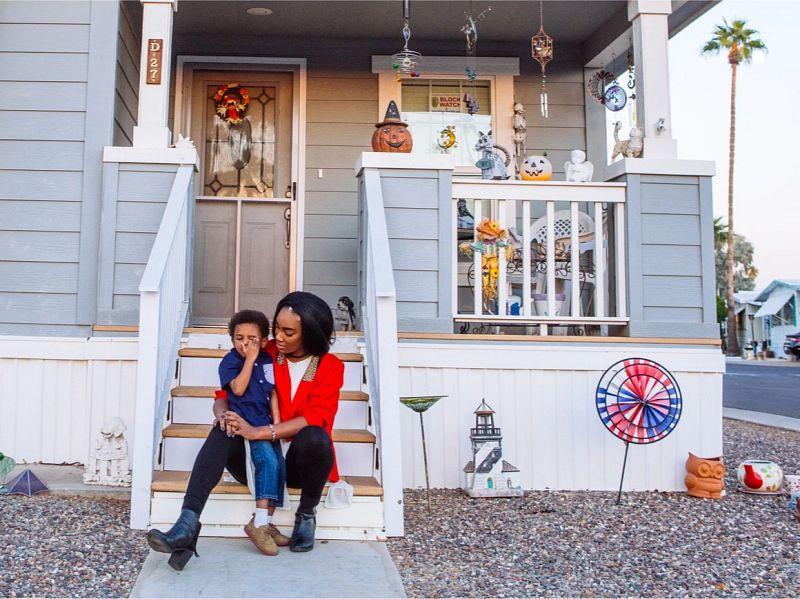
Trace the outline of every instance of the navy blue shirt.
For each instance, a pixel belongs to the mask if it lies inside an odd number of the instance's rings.
[[[221,361],[218,369],[221,387],[227,391],[229,409],[240,415],[249,423],[254,426],[263,426],[272,423],[270,407],[270,399],[274,384],[274,374],[272,358],[266,353],[261,351],[255,361],[249,383],[243,395],[239,396],[234,394],[229,383],[240,374],[245,364],[245,359],[233,348]]]

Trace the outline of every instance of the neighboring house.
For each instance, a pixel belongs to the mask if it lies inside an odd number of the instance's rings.
[[[402,489],[425,484],[417,415],[399,405],[398,395],[448,395],[425,414],[431,486],[463,486],[474,407],[485,397],[504,433],[504,455],[520,469],[517,480],[527,489],[617,489],[625,445],[605,431],[595,407],[595,388],[604,370],[625,357],[652,358],[672,371],[685,395],[682,421],[668,439],[630,452],[626,489],[683,490],[685,456],[722,454],[722,360],[715,310],[711,185],[714,163],[678,160],[671,129],[667,39],[715,3],[656,0],[544,3],[544,27],[555,39],[555,58],[547,65],[548,117],[540,107],[541,69],[531,58],[531,36],[539,29],[538,2],[498,2],[479,26],[478,58],[466,58],[462,26],[469,3],[413,2],[410,48],[422,52],[418,77],[399,76],[392,55],[402,49],[401,2],[270,2],[271,15],[250,15],[244,2],[147,1],[0,2],[0,131],[0,191],[0,451],[25,461],[85,462],[94,436],[109,416],[125,420],[133,454],[132,527],[169,523],[177,514],[188,471],[208,426],[217,362],[229,342],[220,326],[239,307],[271,310],[279,296],[296,288],[318,293],[334,307],[341,295],[355,300],[358,332],[341,335],[334,348],[348,363],[334,438],[342,472],[356,487],[354,504],[342,511],[320,509],[318,532],[328,538],[374,538],[403,534]],[[643,157],[607,162],[606,108],[592,98],[586,86],[602,66],[622,75],[620,60],[632,44],[637,76],[636,111],[645,136]],[[526,107],[528,155],[547,151],[555,171],[554,181],[485,181],[474,166],[478,133],[491,127],[496,143],[512,149],[514,102]],[[458,253],[457,245],[474,234],[457,216],[459,203],[478,219],[491,216],[520,237],[512,261],[502,253],[483,281],[481,258]],[[251,508],[243,487],[225,482],[215,493],[204,516],[204,534],[239,534]],[[370,138],[392,99],[396,101],[414,136],[414,154],[371,153]],[[216,117],[214,94],[232,82],[249,91],[246,125],[233,126]],[[564,183],[564,165],[572,149],[584,149],[595,166],[594,183]],[[457,149],[444,156],[436,144],[440,130],[452,123],[460,137]],[[463,99],[468,93],[480,103],[471,116]]]
[[[759,294],[754,291],[741,291],[734,294],[735,304],[735,311],[737,318],[737,334],[740,347],[744,347],[754,343],[754,350],[757,352],[763,349],[763,345],[767,338],[765,333],[764,322],[764,318],[754,318],[763,303],[755,300]]]
[[[783,350],[784,341],[787,334],[796,333],[800,329],[798,317],[798,310],[800,295],[800,280],[794,279],[775,279],[763,291],[758,294],[755,300],[762,303],[759,309],[754,315],[755,319],[763,321],[764,337],[768,342],[769,348],[774,352],[776,357],[784,358],[788,357]]]

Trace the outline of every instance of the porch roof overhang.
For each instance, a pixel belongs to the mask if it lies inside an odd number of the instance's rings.
[[[175,15],[174,30],[177,35],[279,36],[283,38],[322,39],[372,39],[401,40],[402,4],[399,0],[361,0],[339,1],[306,0],[240,1],[208,1],[182,0]],[[412,48],[415,41],[463,42],[461,31],[467,12],[479,13],[491,6],[491,12],[479,25],[480,42],[485,51],[493,44],[528,44],[539,26],[539,2],[534,0],[513,0],[478,3],[461,0],[416,0],[411,3]],[[624,0],[545,0],[544,5],[545,29],[558,43],[578,46],[587,64],[621,35],[628,44],[628,2]],[[670,35],[674,34],[715,4],[718,0],[673,0],[669,21]],[[273,10],[268,16],[251,16],[246,11],[255,6]]]
[[[759,318],[772,316],[779,312],[793,296],[795,292],[793,291],[783,291],[768,298],[757,312],[756,311],[755,317]]]

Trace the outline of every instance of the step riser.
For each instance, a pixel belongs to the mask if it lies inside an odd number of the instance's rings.
[[[335,447],[340,476],[373,476],[373,455],[374,445],[369,443],[346,443],[336,442]],[[191,471],[196,457],[205,440],[201,438],[164,438],[163,443],[163,469],[170,471]]]
[[[324,507],[324,499],[317,508],[317,538],[364,538],[370,535],[376,538],[383,534],[383,505],[380,498],[367,498],[355,497],[349,507],[341,509],[329,509]],[[217,529],[218,536],[244,536],[243,527],[250,519],[254,512],[254,500],[249,496],[234,497],[212,494],[207,503],[201,516],[203,527],[201,531],[202,536],[208,536],[212,529]],[[152,500],[151,522],[153,526],[163,530],[169,528],[179,515],[182,506],[183,496],[178,493],[155,493]],[[298,497],[292,495],[290,502],[291,510],[276,510],[273,521],[285,534],[290,534],[294,523],[294,514],[298,506]]]
[[[209,398],[175,397],[172,401],[172,411],[171,422],[181,424],[209,424],[212,419],[212,408],[214,400]],[[340,401],[335,421],[334,428],[343,429],[366,429],[368,425],[368,403],[364,401]]]
[[[181,363],[179,384],[187,386],[219,386],[218,370],[220,359],[213,358],[182,357]],[[362,364],[357,362],[346,362],[345,367],[343,390],[361,391],[362,369]]]
[[[192,333],[187,336],[184,347],[214,349],[227,349],[231,347],[231,339],[227,334],[223,335],[217,334],[202,334]],[[355,337],[338,337],[331,346],[331,352],[336,353],[359,353],[359,338]]]

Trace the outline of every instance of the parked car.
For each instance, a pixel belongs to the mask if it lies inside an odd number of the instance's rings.
[[[784,351],[787,355],[792,357],[794,359],[800,359],[800,330],[797,333],[786,335],[784,346]]]

